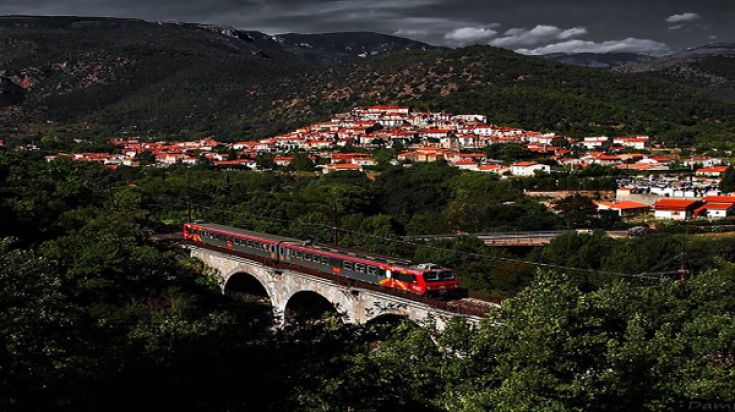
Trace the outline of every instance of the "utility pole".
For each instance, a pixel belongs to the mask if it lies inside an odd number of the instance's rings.
[[[686,240],[682,244],[682,249],[680,266],[679,271],[679,277],[678,294],[680,298],[684,298],[688,296],[688,292],[686,287],[686,283],[687,277],[688,272],[686,264]]]
[[[679,280],[682,281],[686,281],[687,279],[686,255],[686,243],[683,243],[682,248],[681,259],[680,263],[679,276]]]
[[[336,224],[336,221],[335,221],[333,226],[332,227],[332,238],[334,246],[339,246],[339,229]]]
[[[187,189],[186,198],[187,207],[188,215],[188,222],[191,223],[192,221],[192,209],[191,198],[189,193]]]

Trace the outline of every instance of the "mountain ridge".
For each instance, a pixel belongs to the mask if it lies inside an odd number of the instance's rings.
[[[355,35],[323,34],[274,36],[252,31],[223,29],[219,26],[91,18],[0,18],[0,47],[4,51],[0,66],[0,129],[16,139],[51,134],[102,139],[119,135],[198,136],[214,133],[227,139],[247,139],[264,137],[329,117],[335,112],[361,104],[396,103],[461,112],[481,112],[495,122],[580,136],[589,133],[651,133],[684,145],[701,139],[720,141],[731,139],[735,103],[704,95],[692,88],[638,76],[570,66],[487,46],[475,46],[458,49],[435,48],[393,36],[367,33],[368,41]],[[379,52],[358,57],[373,46]],[[304,47],[304,39],[317,47]]]

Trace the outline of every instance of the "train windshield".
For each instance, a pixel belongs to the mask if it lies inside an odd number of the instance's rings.
[[[424,279],[429,282],[436,281],[443,281],[452,280],[456,277],[453,272],[448,270],[442,270],[440,271],[430,271],[424,272]]]

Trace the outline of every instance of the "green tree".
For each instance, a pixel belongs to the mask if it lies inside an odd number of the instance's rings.
[[[300,171],[315,171],[315,164],[310,158],[308,154],[303,152],[299,152],[294,154],[293,159],[288,166],[293,170]]]
[[[732,167],[728,167],[726,171],[723,174],[721,180],[719,184],[719,189],[724,193],[731,193],[735,192],[735,171]]]
[[[591,199],[588,197],[576,194],[560,199],[554,202],[553,206],[565,220],[569,228],[588,228],[592,227],[597,214],[597,208]]]

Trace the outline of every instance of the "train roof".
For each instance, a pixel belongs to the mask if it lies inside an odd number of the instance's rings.
[[[312,242],[288,237],[241,229],[235,227],[223,225],[207,223],[200,223],[194,222],[193,224],[203,228],[247,236],[260,238],[271,241],[278,242],[286,242],[295,246],[333,254],[337,254],[358,259],[368,260],[385,264],[400,265],[417,270],[423,270],[431,267],[439,269],[439,265],[427,264],[417,264],[409,260],[372,253],[364,251]]]
[[[409,260],[405,259],[387,256],[349,248],[332,246],[319,243],[312,243],[310,242],[296,241],[300,243],[297,246],[307,247],[314,250],[327,252],[335,254],[339,254],[360,259],[370,260],[386,264],[397,264],[409,267],[415,266],[415,263]]]
[[[247,230],[229,226],[207,223],[198,223],[194,222],[193,224],[200,227],[224,232],[228,232],[245,236],[256,237],[277,242],[283,241],[294,242],[301,242],[300,240],[293,238],[265,233]]]

